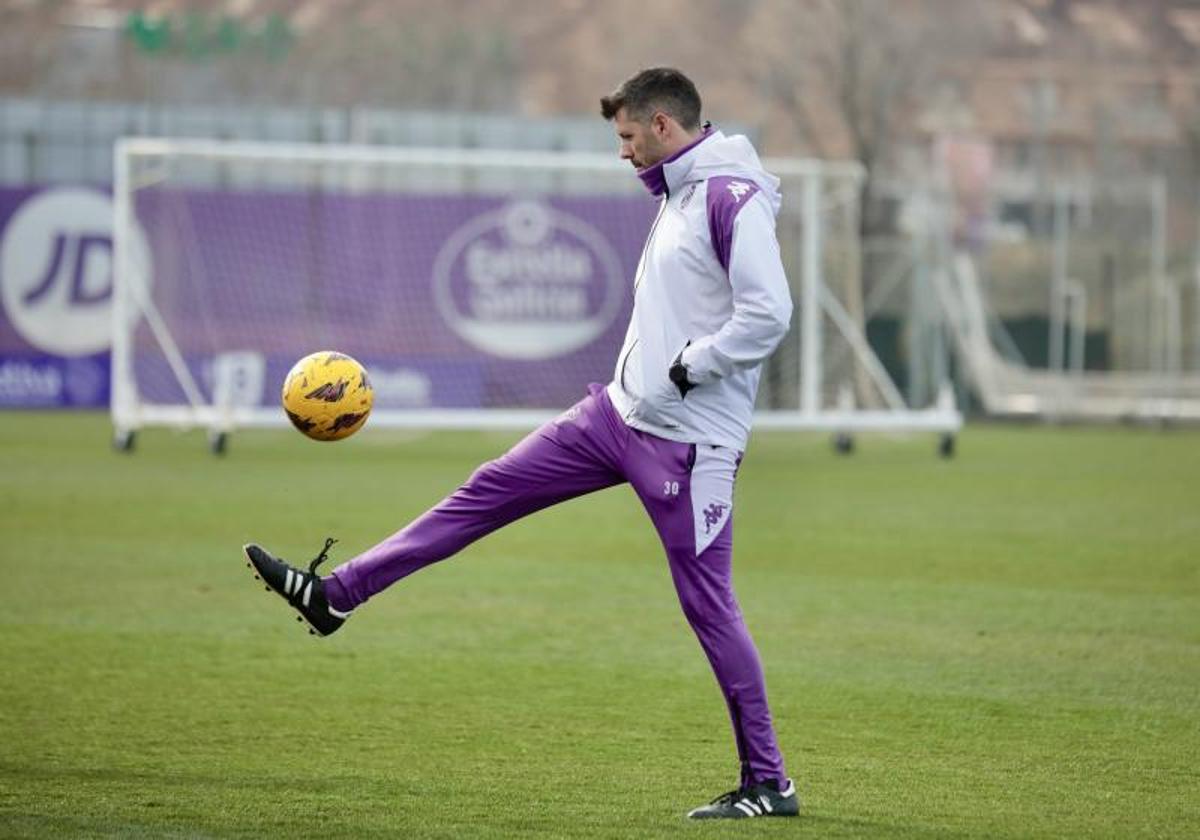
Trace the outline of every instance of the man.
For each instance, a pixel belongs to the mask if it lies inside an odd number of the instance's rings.
[[[779,203],[778,179],[764,171],[750,143],[742,136],[727,137],[700,121],[701,100],[692,82],[675,69],[658,68],[642,71],[600,102],[603,117],[614,122],[622,159],[632,162],[645,186],[662,200],[634,278],[634,309],[610,385],[593,385],[582,401],[526,437],[503,456],[480,467],[461,487],[401,531],[322,578],[315,571],[326,550],[305,571],[293,568],[252,543],[244,548],[253,569],[321,636],[337,631],[355,608],[405,576],[452,555],[492,531],[549,505],[620,483],[630,482],[659,532],[684,613],[698,637],[727,700],[742,770],[738,788],[689,813],[694,819],[797,815],[800,805],[777,746],[758,654],[745,625],[731,585],[733,486],[749,433],[761,365],[788,330],[792,307],[774,230]]]

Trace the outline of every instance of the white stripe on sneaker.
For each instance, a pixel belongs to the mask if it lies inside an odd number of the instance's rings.
[[[761,794],[758,800],[764,810],[769,813],[773,811],[769,801],[769,798]]]
[[[313,582],[311,578],[304,590],[302,601],[303,605],[306,609],[309,605]]]
[[[743,812],[748,817],[753,817],[757,815],[755,811],[749,806],[745,800],[742,800],[734,803],[734,806]]]
[[[284,595],[291,595],[293,576],[293,572],[290,568],[286,570],[286,574],[284,590]]]

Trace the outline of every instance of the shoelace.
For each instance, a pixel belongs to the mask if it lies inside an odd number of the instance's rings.
[[[333,538],[326,538],[324,546],[320,553],[312,560],[309,566],[309,574],[315,574],[319,565],[327,559],[327,553],[330,548],[339,541]]]
[[[738,788],[725,793],[712,800],[710,804],[730,804],[746,795],[750,788]]]

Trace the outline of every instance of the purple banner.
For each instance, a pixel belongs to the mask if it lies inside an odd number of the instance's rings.
[[[574,401],[589,381],[608,381],[631,308],[631,282],[655,205],[645,196],[498,197],[395,194],[274,193],[159,189],[139,193],[135,211],[145,240],[145,259],[152,267],[152,298],[202,389],[220,388],[213,365],[221,352],[242,352],[242,379],[265,382],[258,404],[272,404],[279,398],[275,387],[293,361],[315,350],[337,349],[366,363],[377,385],[377,405],[385,407],[466,408],[558,408]],[[145,324],[137,331],[135,371],[140,392],[151,402],[180,402],[181,394]],[[238,400],[254,403],[252,386]]]
[[[0,407],[101,407],[109,404],[109,349],[111,341],[112,265],[112,206],[108,193],[88,188],[0,189]]]
[[[129,255],[149,284],[148,299],[205,399],[234,399],[240,404],[276,406],[283,377],[295,360],[316,350],[335,349],[359,358],[373,375],[378,406],[396,408],[560,408],[576,400],[589,381],[608,381],[630,312],[632,278],[656,205],[647,195],[461,195],[331,191],[201,190],[151,186],[137,192]],[[104,406],[108,402],[113,290],[112,204],[108,193],[90,188],[0,189],[0,407]],[[184,392],[144,314],[133,322],[132,358],[137,392],[146,403],[183,404]]]
[[[0,354],[0,408],[91,408],[107,406],[110,392],[109,373],[109,354],[105,353],[72,358],[42,354],[15,354]]]

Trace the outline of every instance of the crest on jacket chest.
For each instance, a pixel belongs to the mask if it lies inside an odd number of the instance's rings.
[[[685,191],[680,199],[679,208],[684,210],[688,205],[695,194],[698,187],[698,183],[691,183]]]

